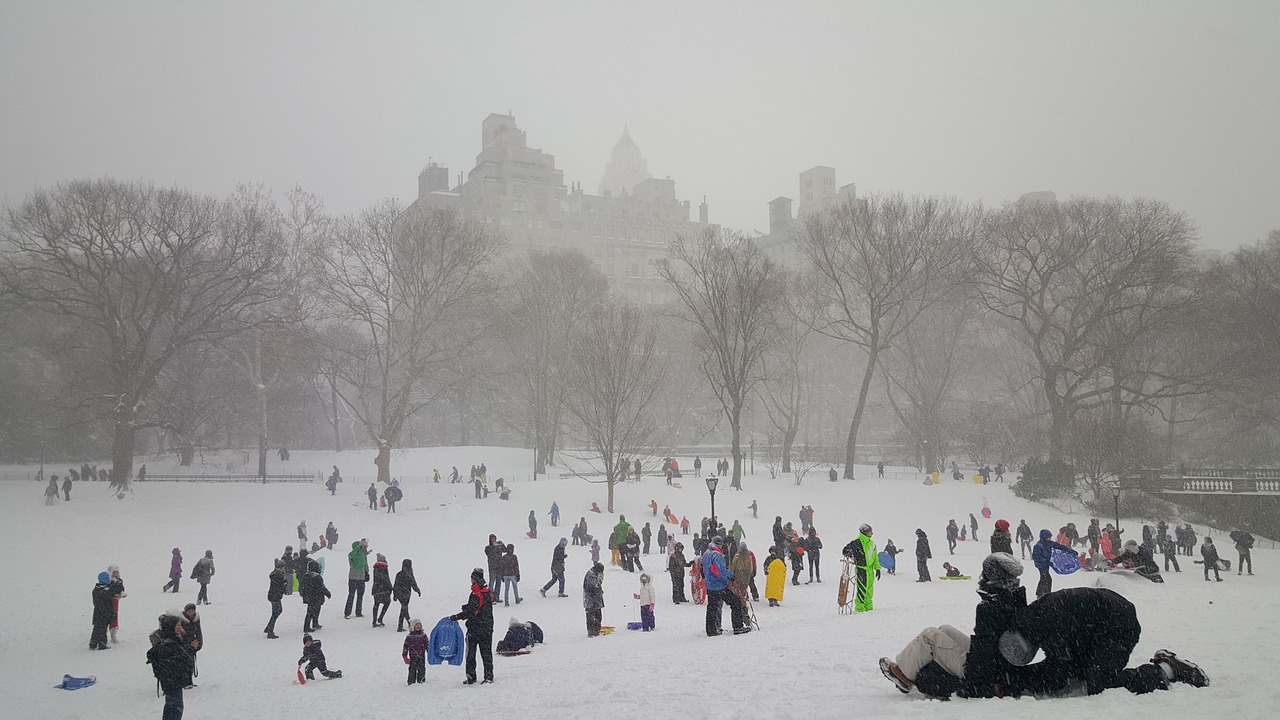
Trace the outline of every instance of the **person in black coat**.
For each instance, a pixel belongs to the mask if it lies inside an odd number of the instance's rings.
[[[471,589],[467,603],[463,605],[461,611],[450,617],[456,621],[465,621],[467,626],[466,639],[467,646],[465,664],[466,679],[463,684],[473,684],[477,682],[476,663],[476,655],[478,650],[484,666],[483,683],[490,683],[494,681],[493,664],[493,597],[490,588],[486,586],[484,570],[476,567],[471,574]]]
[[[408,607],[411,599],[410,592],[417,593],[420,597],[421,593],[414,576],[411,560],[407,558],[402,561],[402,569],[396,575],[393,587],[393,598],[402,605],[398,621],[398,632],[406,632],[405,624],[410,621]]]
[[[285,578],[284,595],[292,595],[295,576],[295,572],[297,560],[297,556],[293,551],[293,547],[287,545],[280,559],[283,564],[283,570]]]
[[[300,586],[300,594],[308,609],[304,618],[304,632],[312,632],[323,627],[318,623],[319,614],[326,599],[332,597],[324,582],[323,576],[317,571],[308,567],[302,578]]]
[[[927,561],[932,558],[930,547],[926,534],[922,529],[917,528],[915,532],[917,539],[917,544],[915,554],[917,562],[917,567],[919,576],[916,582],[931,582],[931,577],[928,568]]]
[[[328,670],[326,659],[319,640],[314,640],[310,634],[304,634],[303,641],[303,654],[298,661],[300,668],[305,664],[305,677],[309,680],[314,680],[314,671],[318,670],[325,677],[331,679],[342,678],[342,670]]]
[[[1010,686],[1017,690],[1034,693],[1055,694],[1069,690],[1074,683],[1083,682],[1088,694],[1095,695],[1109,688],[1124,687],[1137,695],[1168,688],[1169,681],[1180,681],[1200,687],[1209,685],[1208,677],[1197,667],[1164,650],[1158,651],[1152,661],[1134,668],[1125,667],[1142,634],[1135,606],[1123,597],[1109,589],[1081,587],[1052,592],[1034,602],[1016,617],[1008,637],[1000,640],[1000,652],[1016,666],[1010,673]],[[1033,665],[1025,665],[1034,656],[1036,648],[1043,650],[1046,659]]]
[[[101,572],[98,576],[98,581],[93,588],[91,594],[93,607],[92,620],[92,630],[88,648],[92,650],[103,649],[110,649],[107,643],[107,628],[116,618],[116,612],[114,606],[115,591],[111,583],[111,578],[108,572]]]
[[[394,588],[389,573],[389,568],[385,556],[379,553],[373,566],[372,575],[372,594],[374,602],[372,613],[372,627],[384,627],[383,619],[389,607]]]
[[[1218,583],[1222,581],[1219,571],[1220,558],[1211,537],[1206,536],[1201,546],[1201,554],[1203,559],[1204,575],[1204,580],[1209,582],[1209,572],[1212,570]]]
[[[276,639],[279,637],[274,632],[274,627],[277,619],[282,612],[282,598],[285,592],[286,578],[284,570],[284,562],[280,559],[275,559],[273,570],[268,574],[269,586],[267,598],[272,608],[272,614],[264,630],[268,639]]]
[[[565,571],[566,549],[567,542],[565,538],[561,538],[558,544],[553,550],[553,557],[550,565],[551,579],[539,590],[541,597],[546,597],[546,593],[558,580],[559,586],[558,597],[567,597],[565,590]]]
[[[672,585],[672,604],[678,604],[688,602],[684,589],[685,568],[691,566],[692,562],[687,562],[683,554],[684,547],[682,543],[676,543],[673,547],[673,552],[669,555],[668,566],[668,571],[671,577]]]
[[[491,589],[495,587],[499,587],[502,580],[500,574],[499,563],[506,550],[505,544],[499,541],[495,534],[490,534],[488,544],[484,547],[484,552],[486,556],[488,568],[488,585]]]
[[[809,583],[814,582],[816,573],[816,581],[821,584],[820,569],[820,560],[821,550],[823,546],[821,539],[816,535],[816,529],[810,526],[807,537],[802,542],[805,552],[808,557]]]
[[[157,632],[160,641],[147,651],[147,662],[151,664],[165,698],[163,717],[167,720],[171,718],[180,719],[184,709],[183,689],[192,685],[195,653],[199,644],[184,637],[185,629],[178,615],[165,614],[159,617],[160,628]]]

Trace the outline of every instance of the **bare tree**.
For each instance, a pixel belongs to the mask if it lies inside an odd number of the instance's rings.
[[[335,390],[375,444],[378,481],[389,482],[391,454],[408,419],[426,405],[426,385],[435,371],[459,363],[485,330],[478,320],[481,303],[492,294],[492,280],[483,273],[501,250],[501,241],[482,226],[463,220],[454,210],[416,207],[407,210],[390,199],[364,210],[358,216],[339,218],[327,229],[325,246],[318,255],[322,274],[320,282],[329,304],[332,322],[355,333],[353,341],[329,347],[342,360],[333,366],[339,381]],[[321,338],[341,338],[341,334],[322,334]]]
[[[1190,245],[1194,230],[1185,217],[1157,201],[1075,198],[1065,202],[1019,202],[989,216],[975,261],[974,288],[990,312],[1001,318],[1028,352],[1026,374],[1038,384],[1049,409],[1049,461],[1064,460],[1069,430],[1076,412],[1110,402],[1145,402],[1166,392],[1169,382],[1157,390],[1138,388],[1114,371],[1123,358],[1165,325],[1187,300],[1183,290],[1190,265]],[[1117,387],[1127,394],[1117,400]]]
[[[262,192],[244,188],[224,203],[180,189],[106,180],[72,182],[36,192],[8,213],[3,235],[13,249],[0,263],[0,290],[22,306],[60,315],[79,324],[78,335],[96,363],[93,395],[85,399],[90,411],[111,423],[113,475],[118,478],[131,477],[136,436],[143,407],[158,378],[179,352],[195,345],[213,343],[249,328],[281,320],[270,312],[283,290],[275,281],[283,260],[278,233],[269,220],[274,209]]]
[[[625,477],[624,459],[653,451],[658,429],[653,410],[663,382],[664,365],[658,352],[656,331],[635,306],[619,300],[593,310],[584,317],[573,340],[569,366],[570,390],[565,396],[565,406],[576,421],[576,431],[599,458],[607,489],[607,510],[613,513],[615,484]]]
[[[608,290],[607,279],[591,260],[577,250],[530,251],[527,266],[514,282],[509,295],[510,305],[506,307],[497,333],[508,349],[515,373],[522,381],[528,400],[537,473],[544,473],[548,463],[554,462],[554,454],[561,427],[568,360],[573,333],[584,317],[598,309],[606,301]]]
[[[766,463],[773,478],[777,477],[778,465],[783,473],[792,472],[793,446],[801,427],[806,396],[813,367],[811,347],[816,322],[822,311],[811,291],[812,284],[801,276],[786,274],[784,278],[784,289],[778,318],[776,340],[762,359],[762,373],[764,377],[757,390],[769,420],[778,433],[770,435]],[[777,463],[769,464],[775,454]],[[772,452],[776,442],[777,452]]]
[[[742,464],[741,419],[743,409],[763,375],[762,360],[773,338],[783,286],[779,269],[751,240],[740,234],[709,230],[694,240],[678,239],[658,269],[661,276],[675,291],[683,306],[681,317],[697,328],[696,343],[703,353],[702,370],[718,400],[730,425],[733,462],[732,488],[741,489]]]
[[[970,250],[976,234],[978,211],[949,198],[913,197],[890,195],[850,201],[806,220],[800,247],[815,271],[816,288],[823,300],[826,313],[815,326],[818,332],[853,344],[866,354],[866,362],[846,440],[844,478],[853,478],[858,433],[880,356],[924,311],[950,294],[953,288],[964,281]]]

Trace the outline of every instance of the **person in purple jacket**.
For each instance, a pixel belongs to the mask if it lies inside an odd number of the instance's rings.
[[[404,640],[402,651],[402,656],[408,667],[408,684],[425,683],[426,656],[429,645],[429,638],[424,632],[421,620],[414,619],[410,621],[411,630]]]
[[[175,547],[172,551],[171,569],[169,575],[170,581],[162,587],[162,592],[167,592],[171,587],[174,594],[178,593],[180,580],[182,576],[182,558],[180,549]]]

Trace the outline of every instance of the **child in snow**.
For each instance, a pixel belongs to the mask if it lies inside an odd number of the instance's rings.
[[[600,553],[600,546],[598,540],[592,540],[590,553],[593,565],[599,563]]]
[[[961,573],[959,569],[948,562],[944,562],[943,566],[946,572],[946,577],[960,577]]]
[[[643,633],[655,630],[655,622],[654,609],[656,602],[656,592],[647,573],[642,573],[640,577],[641,585],[640,591],[634,597],[640,601],[641,624]]]
[[[304,652],[298,662],[299,668],[304,671],[306,679],[314,680],[314,671],[318,670],[325,677],[331,679],[342,678],[341,670],[331,671],[327,668],[325,656],[321,648],[321,642],[313,639],[310,634],[304,634],[303,639]]]
[[[162,592],[167,592],[171,587],[174,594],[179,592],[179,586],[182,575],[182,556],[179,548],[172,548],[171,569],[169,575],[169,582],[162,587]]]
[[[109,565],[108,570],[113,597],[113,613],[114,617],[108,627],[111,643],[117,643],[117,635],[119,612],[119,600],[127,596],[118,565]]]
[[[406,637],[402,649],[402,656],[408,667],[408,684],[425,683],[425,674],[426,656],[429,644],[429,638],[424,632],[421,620],[414,619],[410,621],[411,631]]]

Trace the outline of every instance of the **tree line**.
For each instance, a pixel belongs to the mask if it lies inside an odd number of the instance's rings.
[[[1072,468],[1093,487],[1128,467],[1187,459],[1252,464],[1274,462],[1280,407],[1280,232],[1219,258],[1196,254],[1194,224],[1162,202],[1093,197],[1010,203],[994,210],[948,198],[887,195],[856,199],[805,218],[793,236],[801,262],[784,268],[745,234],[715,228],[673,242],[658,272],[677,299],[666,306],[636,305],[614,294],[601,270],[580,251],[548,250],[513,256],[498,232],[446,208],[381,202],[352,215],[327,214],[319,198],[297,189],[280,198],[248,186],[223,199],[142,183],[101,179],[37,190],[4,213],[0,268],[0,452],[8,462],[110,455],[113,473],[132,474],[135,454],[173,452],[189,465],[206,449],[253,447],[262,474],[275,447],[372,447],[378,479],[390,480],[395,449],[424,444],[515,444],[533,448],[536,473],[568,451],[594,465],[611,493],[634,457],[660,455],[675,445],[724,438],[732,461],[732,487],[741,487],[747,445],[760,440],[790,473],[795,463],[831,462],[851,478],[866,429],[896,460],[933,471],[956,459],[979,465],[1041,456]]]

